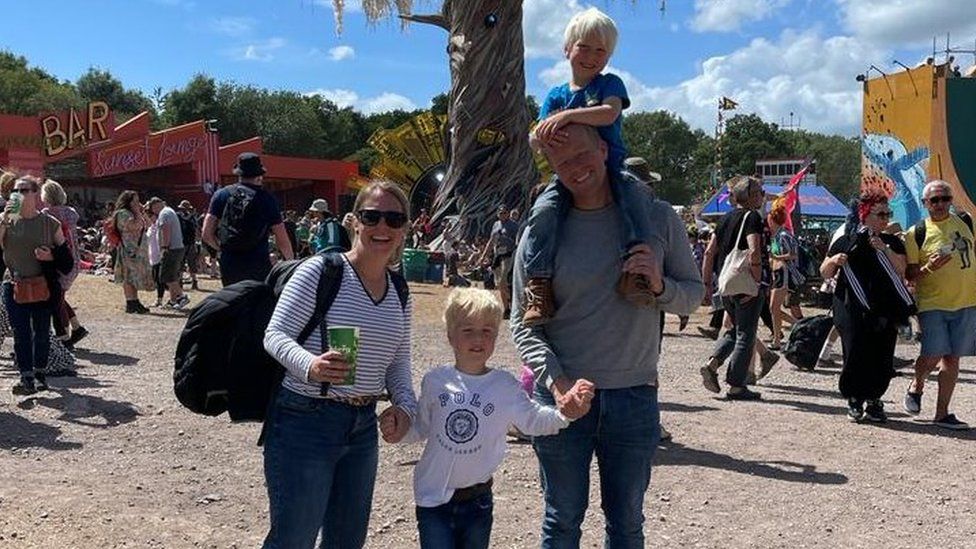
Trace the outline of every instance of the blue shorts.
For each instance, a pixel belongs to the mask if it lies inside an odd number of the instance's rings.
[[[955,311],[949,311],[937,310],[920,312],[918,316],[921,330],[921,356],[926,357],[959,356],[976,356],[976,307],[969,307]]]

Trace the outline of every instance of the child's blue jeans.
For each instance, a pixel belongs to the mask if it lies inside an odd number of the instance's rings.
[[[556,248],[560,225],[572,206],[572,195],[554,176],[552,181],[536,200],[531,209],[523,236],[524,242],[522,254],[528,278],[551,278],[553,274]],[[612,177],[610,185],[614,200],[621,213],[621,227],[623,237],[620,250],[622,256],[634,245],[648,241],[646,214],[643,207],[643,197],[639,195],[643,190],[638,188],[637,183],[617,177]]]
[[[468,501],[460,502],[449,502],[436,507],[417,507],[416,511],[421,549],[488,549],[493,520],[493,495],[489,492]]]

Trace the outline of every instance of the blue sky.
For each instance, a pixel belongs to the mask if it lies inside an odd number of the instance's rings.
[[[976,48],[976,0],[670,0],[662,17],[659,0],[600,0],[594,4],[579,0],[524,0],[527,92],[541,97],[552,84],[564,81],[569,71],[562,55],[562,30],[573,13],[595,4],[617,21],[621,37],[608,69],[624,76],[635,110],[669,109],[705,131],[713,131],[716,99],[724,94],[738,100],[743,112],[756,112],[772,123],[788,120],[790,111],[806,129],[854,135],[860,125],[861,95],[854,76],[872,64],[893,72],[895,59],[912,66],[931,54],[933,35],[944,49],[946,31],[952,34],[952,45]],[[74,80],[91,66],[109,70],[126,84],[149,93],[157,87],[167,90],[182,86],[198,71],[222,80],[321,95],[366,112],[427,106],[431,97],[449,89],[449,74],[445,51],[447,32],[432,26],[412,24],[404,32],[394,19],[368,24],[356,0],[347,0],[343,33],[337,37],[331,0],[35,0],[4,2],[7,21],[17,21],[0,34],[0,46],[21,55],[59,77]],[[417,14],[434,11],[440,2],[414,2]],[[957,56],[964,69],[974,63],[973,56]]]

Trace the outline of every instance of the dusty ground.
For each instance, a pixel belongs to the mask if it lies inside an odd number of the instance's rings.
[[[683,334],[669,321],[661,373],[663,418],[675,441],[660,448],[645,506],[648,547],[976,547],[976,431],[950,434],[900,413],[905,378],[895,379],[886,397],[893,420],[884,427],[848,424],[844,406],[836,392],[837,370],[799,373],[782,362],[759,387],[765,399],[757,403],[730,403],[702,390],[697,368],[709,353],[710,343],[696,335],[696,319]],[[79,377],[54,379],[52,391],[27,398],[13,397],[9,339],[0,353],[0,547],[258,547],[265,533],[267,516],[260,450],[254,445],[259,427],[192,415],[172,397],[172,352],[183,321],[178,313],[141,317],[121,314],[121,291],[102,279],[82,278],[73,291],[86,325],[93,333],[81,346]],[[536,463],[530,446],[514,444],[496,479],[496,505],[492,547],[537,547],[541,510]],[[417,546],[411,493],[411,464],[419,456],[420,445],[382,446],[368,546],[391,549]],[[447,361],[450,355],[438,319],[443,290],[437,286],[415,285],[415,382],[431,365]],[[976,422],[976,361],[967,358],[953,408],[961,418]],[[598,486],[594,481],[582,546],[602,546]],[[514,370],[517,362],[507,333],[497,348],[497,365]],[[922,416],[931,418],[934,401],[927,395]],[[900,356],[911,357],[918,347],[898,346]]]

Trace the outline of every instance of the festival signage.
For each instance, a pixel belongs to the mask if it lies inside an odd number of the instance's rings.
[[[115,128],[114,117],[107,104],[102,101],[91,101],[86,109],[80,112],[72,108],[68,111],[56,114],[45,116],[40,119],[44,153],[48,160],[53,160],[57,157],[66,157],[80,152],[92,144],[110,140],[114,134]]]
[[[207,145],[207,133],[202,121],[165,131],[151,134],[141,139],[120,144],[103,147],[89,152],[88,162],[90,175],[95,178],[160,167],[197,162],[205,157]]]

